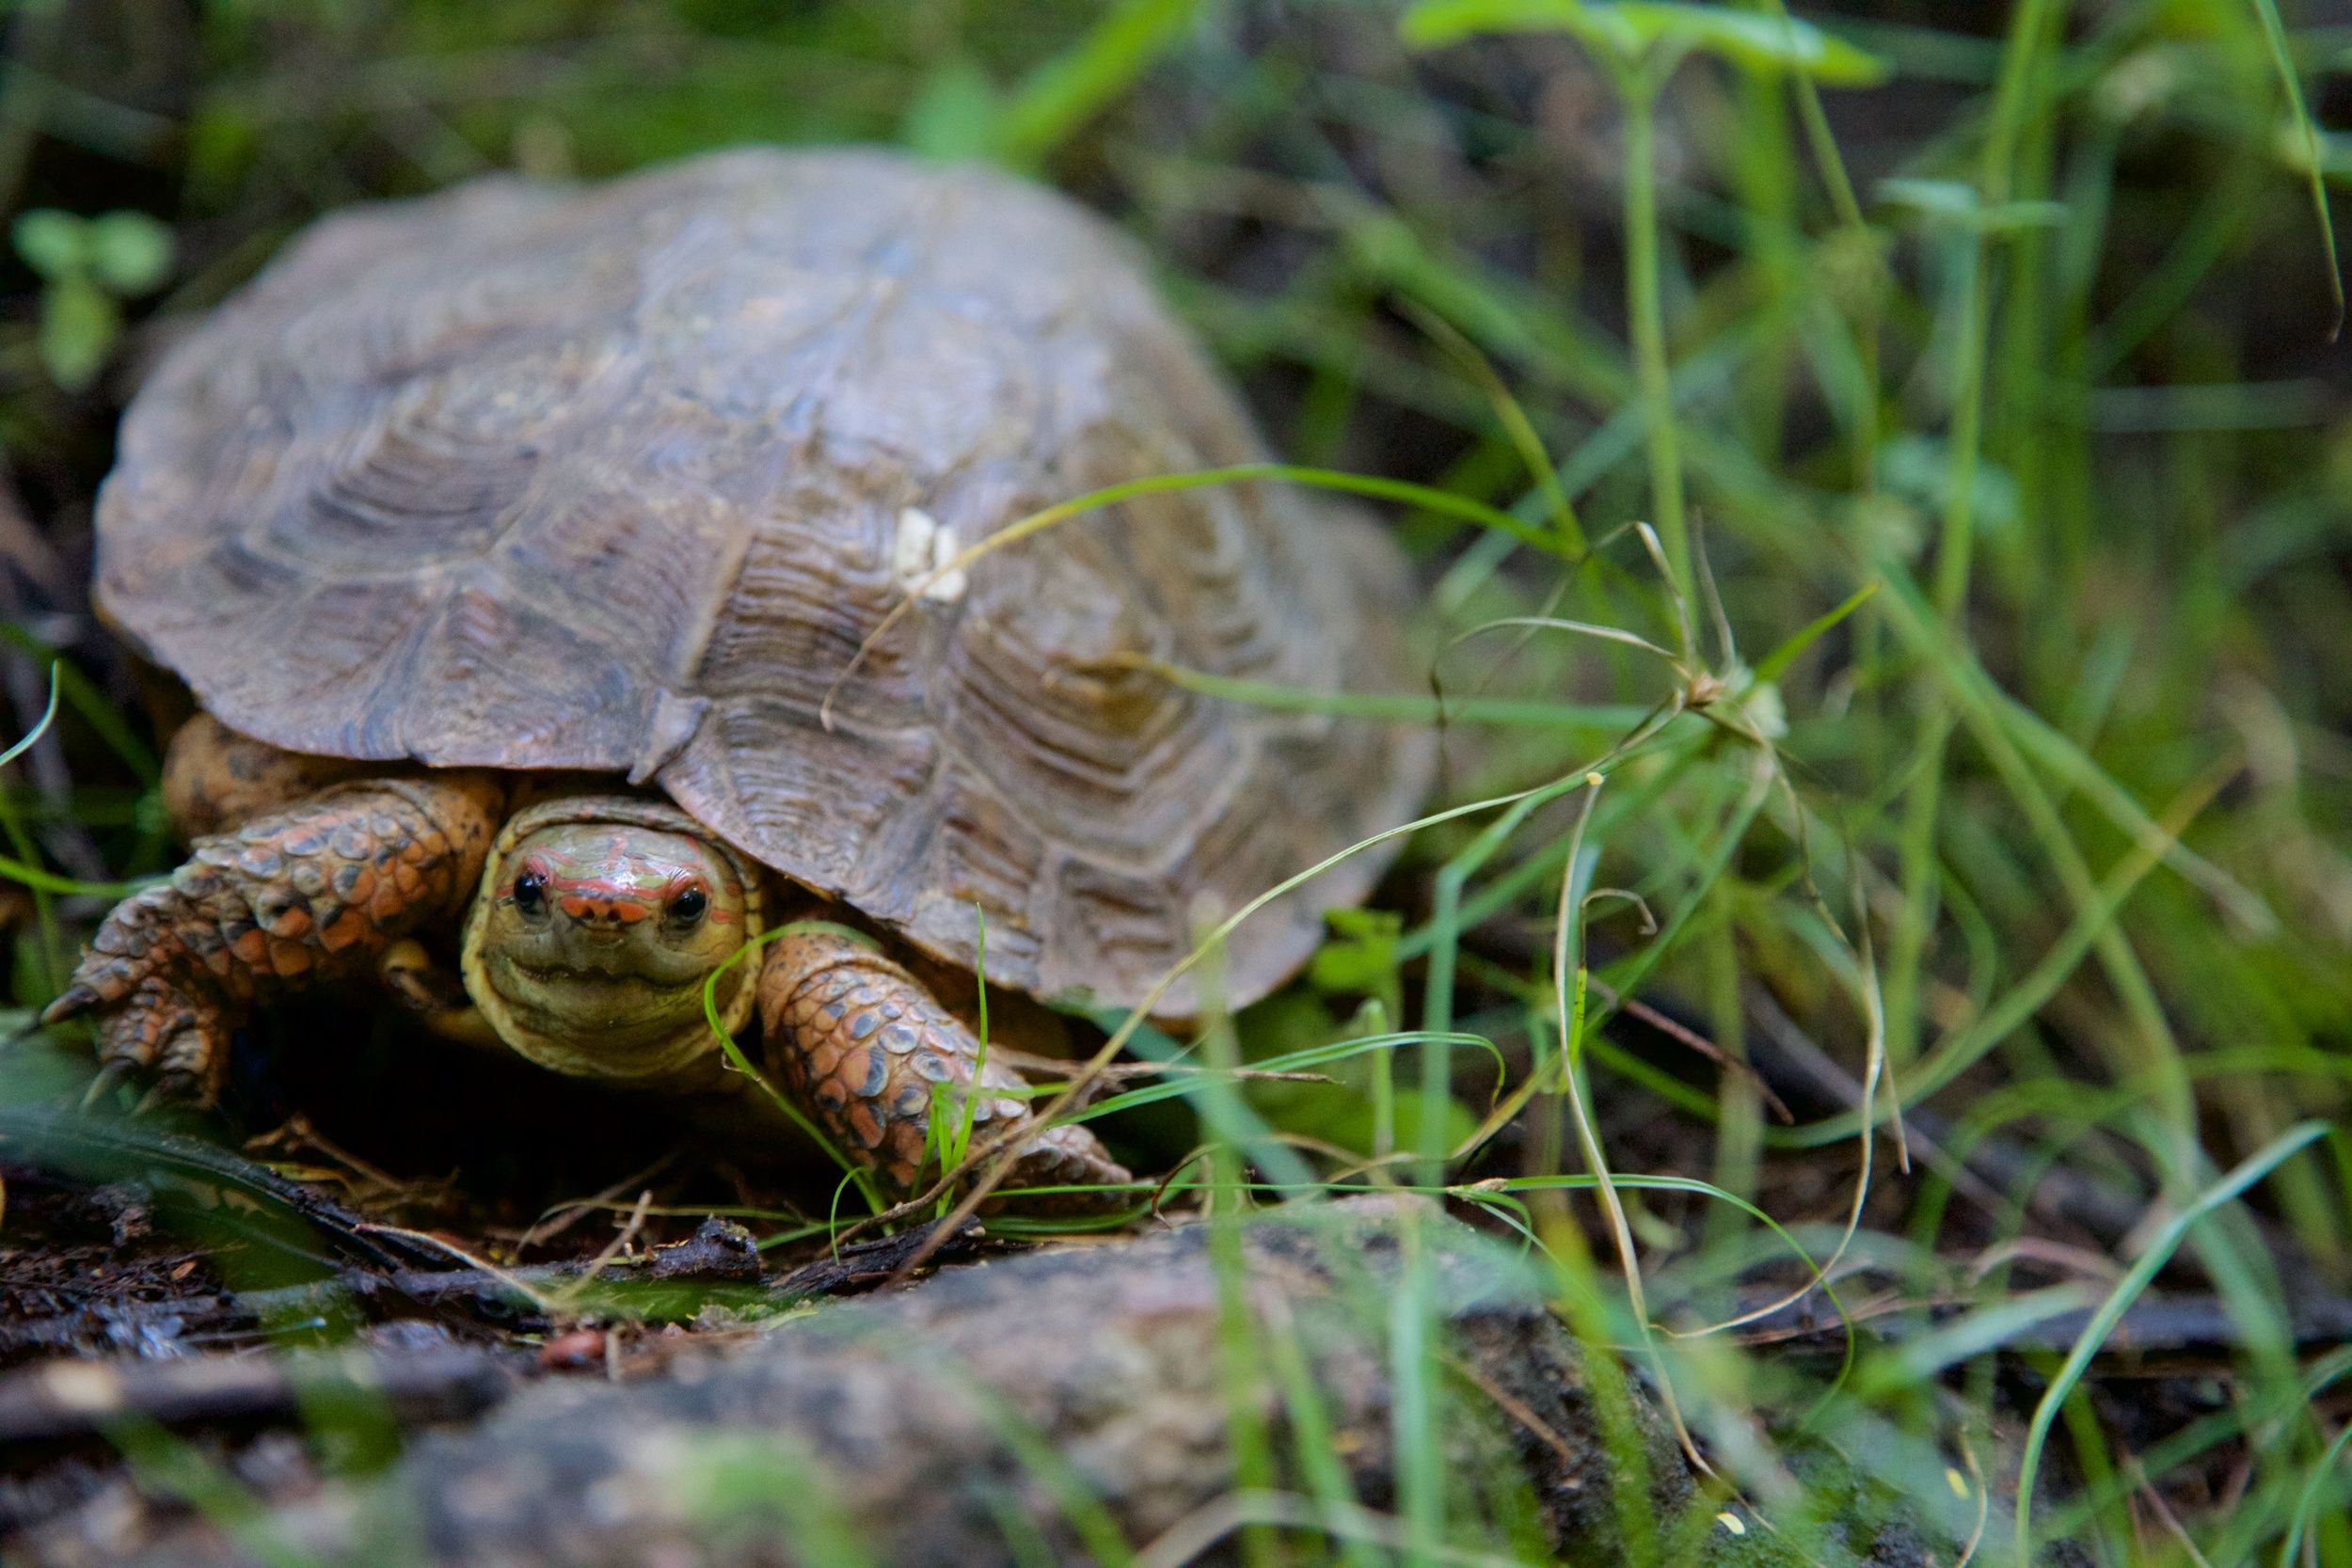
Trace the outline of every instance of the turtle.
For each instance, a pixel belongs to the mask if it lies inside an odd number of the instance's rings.
[[[1312,703],[1246,705],[1216,694],[1216,677],[1322,693],[1404,677],[1410,567],[1390,534],[1331,496],[1260,479],[1136,492],[980,556],[967,547],[1039,510],[1133,480],[1263,462],[1267,449],[1234,391],[1161,302],[1131,241],[1073,199],[1009,174],[873,149],[742,148],[588,184],[502,175],[322,217],[165,355],[128,407],[96,513],[95,606],[142,657],[184,683],[199,713],[170,741],[163,797],[190,858],[108,913],[46,1019],[93,1018],[102,1083],[138,1082],[150,1101],[216,1102],[232,1032],[257,1008],[310,987],[383,985],[437,1032],[613,1086],[717,1104],[745,1097],[720,1034],[743,1035],[790,1103],[896,1190],[917,1183],[942,1092],[1017,1153],[1017,1182],[1114,1182],[1127,1174],[1083,1126],[1034,1126],[1025,1081],[972,1023],[978,992],[1183,1017],[1259,998],[1295,972],[1319,940],[1323,909],[1365,897],[1393,845],[1339,854],[1406,819],[1431,782],[1429,737]],[[1260,909],[1224,950],[1214,995],[1176,969],[1209,922],[1329,859],[1336,863]]]

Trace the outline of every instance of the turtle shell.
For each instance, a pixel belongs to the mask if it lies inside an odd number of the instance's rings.
[[[1264,450],[1232,394],[1154,297],[1136,257],[1110,229],[1064,198],[1000,174],[866,150],[737,150],[586,188],[501,177],[323,219],[170,353],[131,405],[97,515],[100,608],[231,727],[300,752],[451,766],[602,770],[653,784],[751,856],[966,968],[984,951],[991,983],[1133,1004],[1191,947],[1200,925],[1411,813],[1429,779],[1427,737],[1389,727],[1239,705],[1173,684],[1165,665],[1297,688],[1395,688],[1406,574],[1389,542],[1359,517],[1290,487],[1248,483],[1140,497],[1065,522],[938,578],[935,564],[1032,511],[1120,481],[1261,459]],[[1321,908],[1359,898],[1388,857],[1375,848],[1265,910],[1230,947],[1219,985],[1238,1004],[1277,985],[1314,945]],[[910,595],[915,604],[852,670],[858,647]],[[1198,997],[1180,985],[1160,1010],[1189,1011]]]

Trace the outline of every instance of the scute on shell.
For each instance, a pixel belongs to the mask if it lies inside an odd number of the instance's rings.
[[[437,765],[596,769],[653,781],[707,826],[791,879],[853,905],[936,956],[969,967],[983,910],[990,983],[1132,1004],[1192,945],[1198,925],[1411,813],[1429,782],[1427,737],[1388,727],[1254,709],[1182,690],[1138,659],[1311,689],[1394,689],[1412,680],[1394,637],[1406,580],[1396,552],[1364,521],[1309,494],[1254,483],[1139,498],[1005,549],[920,601],[834,693],[830,729],[818,713],[859,645],[937,560],[1037,509],[1114,482],[1263,458],[1249,421],[1112,230],[1062,198],[998,174],[866,151],[743,150],[580,189],[501,177],[324,219],[170,355],[133,404],[99,512],[98,598],[108,615],[231,727],[301,752]],[[1314,945],[1322,907],[1357,900],[1391,856],[1372,850],[1259,915],[1223,959],[1220,990],[1238,1004],[1278,984]],[[1185,984],[1159,1010],[1192,1010]]]

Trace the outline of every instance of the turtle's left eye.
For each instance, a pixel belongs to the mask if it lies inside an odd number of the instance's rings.
[[[669,913],[674,920],[690,925],[700,920],[707,909],[707,895],[700,885],[687,887],[670,902]]]
[[[543,909],[547,891],[547,879],[545,874],[534,866],[526,870],[515,879],[512,895],[515,905],[525,913],[537,913]]]

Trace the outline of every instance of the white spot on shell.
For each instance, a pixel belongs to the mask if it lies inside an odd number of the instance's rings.
[[[904,588],[920,591],[924,598],[942,603],[960,600],[968,586],[965,573],[960,570],[942,572],[958,555],[961,546],[953,529],[942,525],[920,508],[909,507],[901,511],[893,550],[892,576]]]

